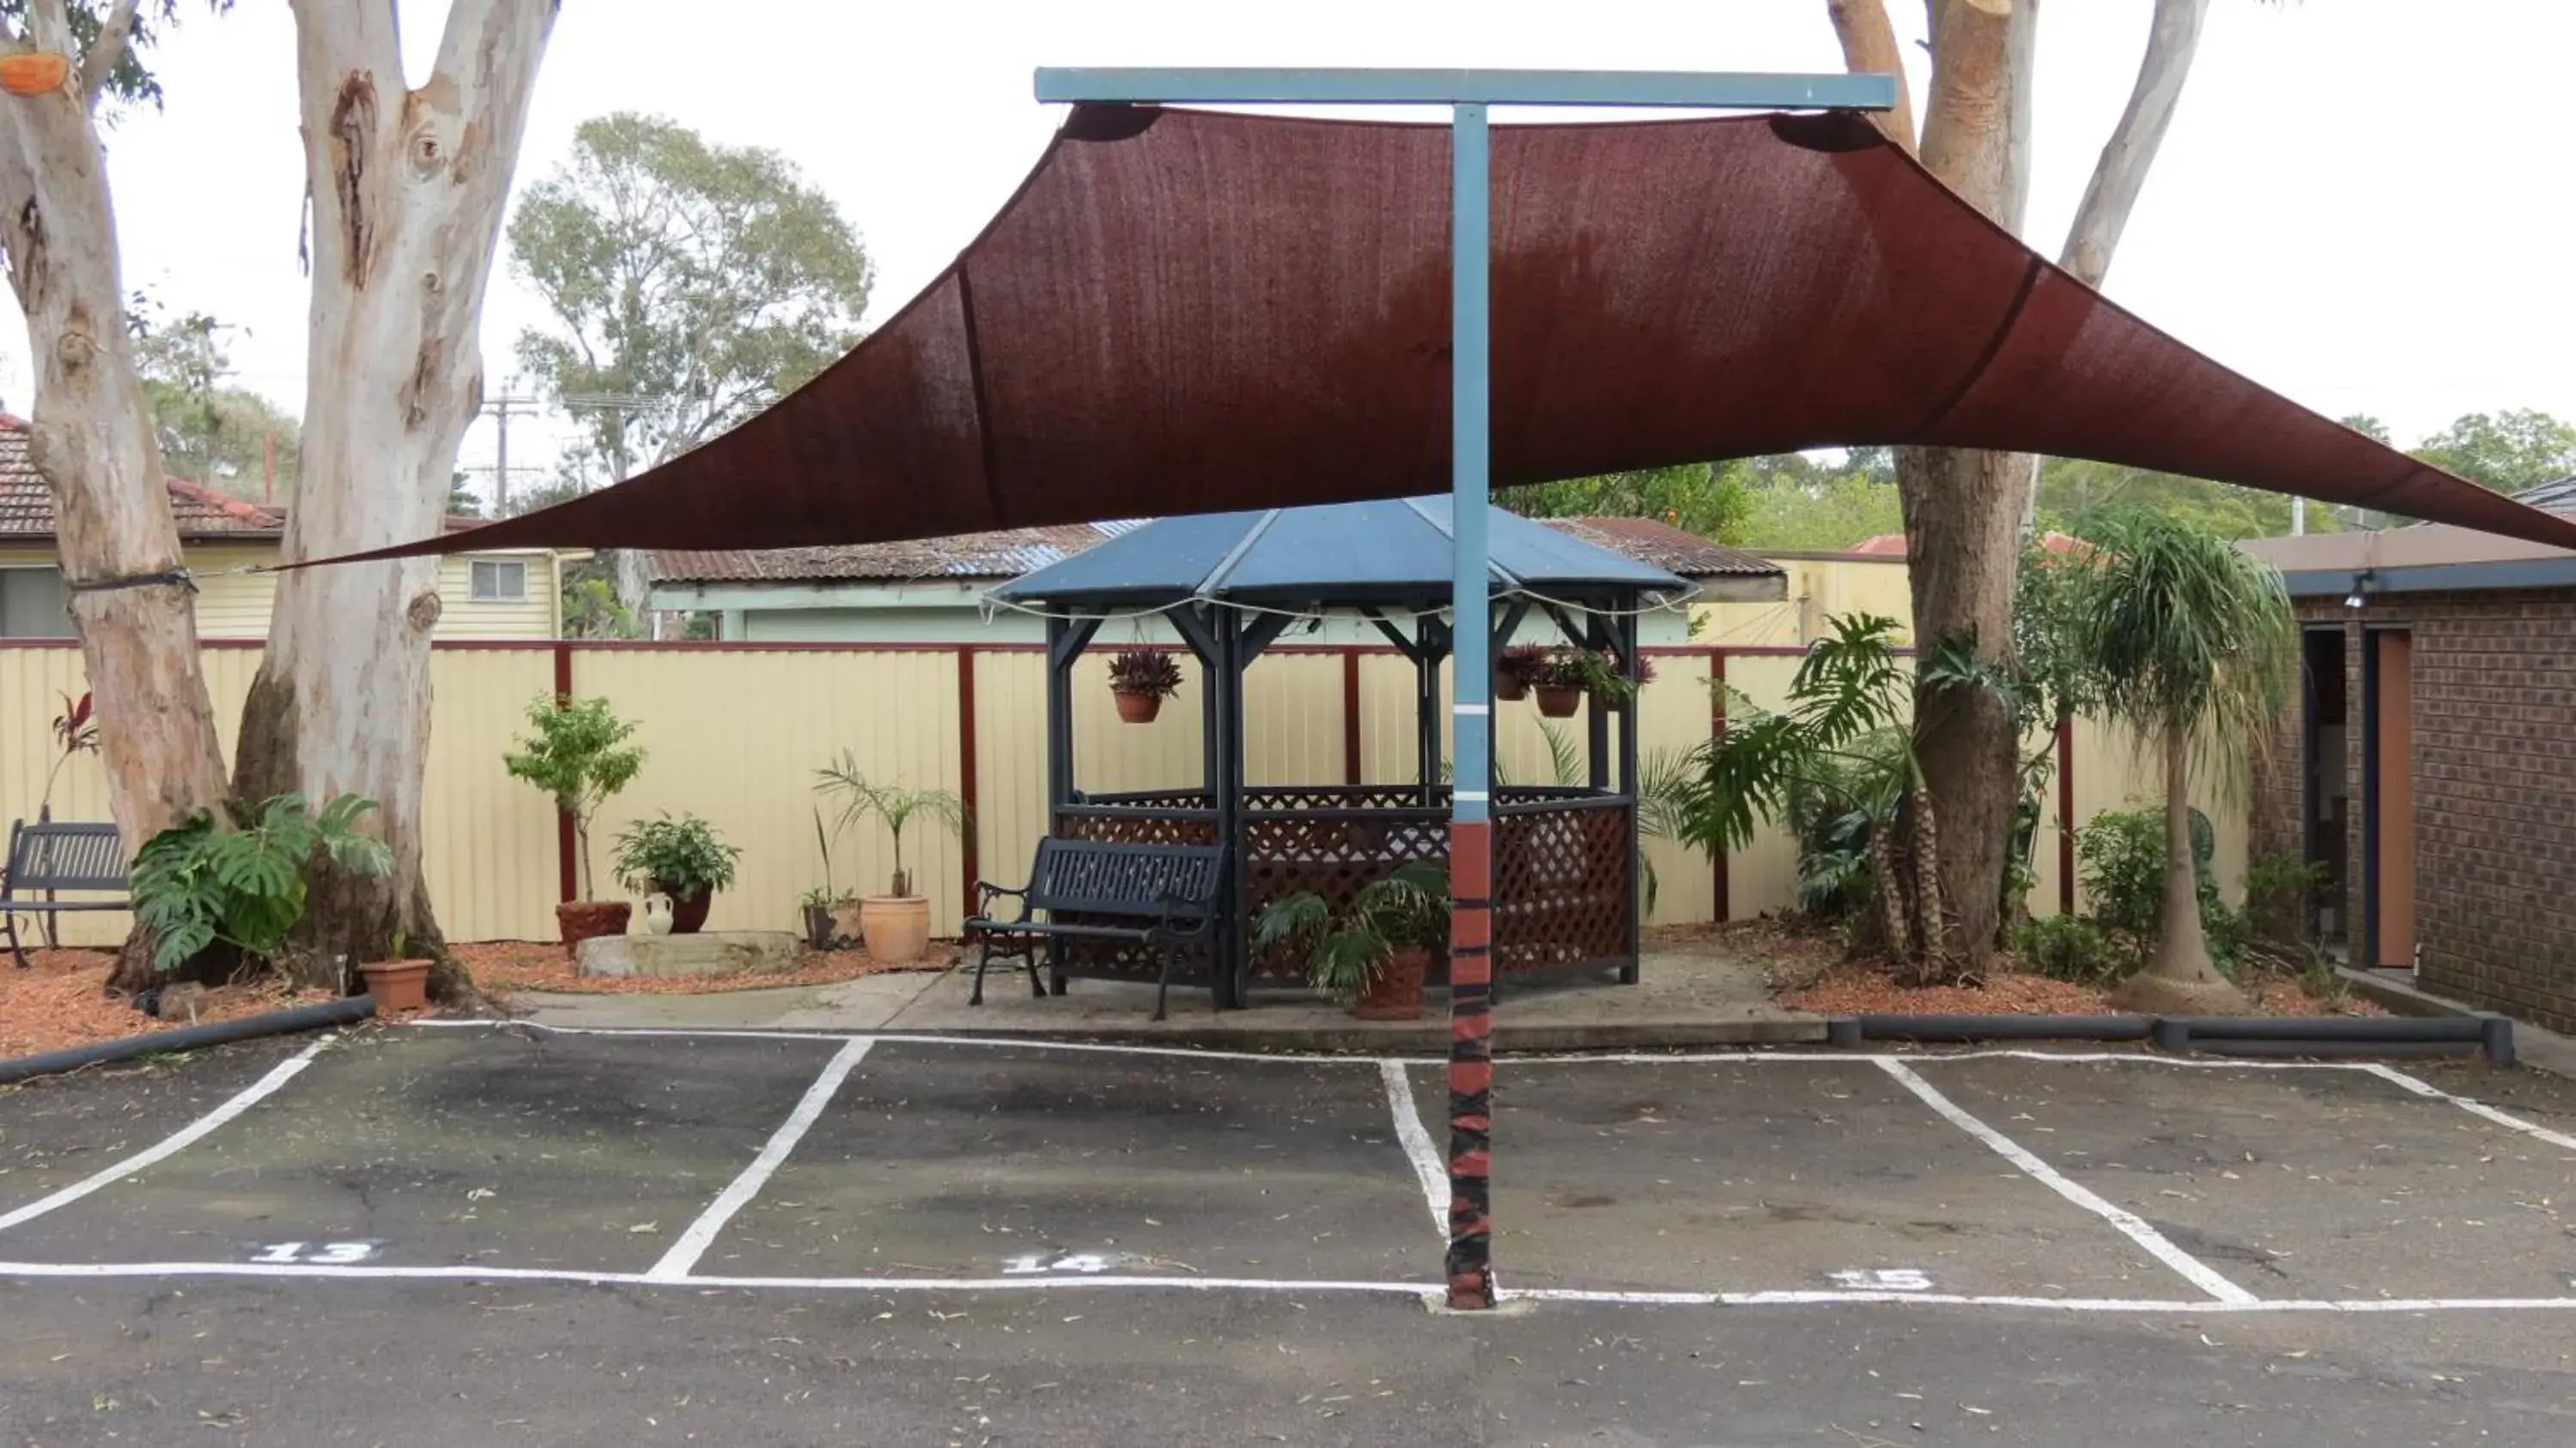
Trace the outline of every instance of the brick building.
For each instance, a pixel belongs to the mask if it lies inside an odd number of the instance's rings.
[[[2453,528],[2422,526],[2376,532],[2260,540],[2245,546],[2283,569],[2302,630],[2303,688],[2285,727],[2275,733],[2254,790],[2253,849],[2296,853],[2326,870],[2305,919],[2314,940],[2356,964],[2418,969],[2425,989],[2560,1030],[2576,1030],[2576,555]]]

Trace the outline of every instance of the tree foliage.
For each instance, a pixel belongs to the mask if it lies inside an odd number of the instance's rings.
[[[617,717],[608,698],[578,700],[542,693],[528,704],[525,716],[531,730],[503,760],[508,773],[550,794],[559,810],[573,819],[580,849],[584,898],[595,898],[589,839],[590,826],[600,806],[634,779],[646,758],[645,750],[628,743],[637,726]]]
[[[185,0],[144,0],[134,8],[124,45],[108,75],[102,95],[121,104],[161,106],[163,90],[144,58],[167,29],[179,22]],[[67,11],[70,30],[79,52],[74,61],[90,52],[114,6],[103,0],[69,0]],[[11,35],[25,34],[32,0],[0,0],[0,18]],[[206,0],[206,10],[217,15],[230,10],[234,0]]]
[[[2536,409],[2466,414],[2418,445],[2411,455],[2498,491],[2513,494],[2550,482],[2576,475],[2576,426]]]
[[[749,416],[833,362],[856,341],[873,271],[859,238],[827,197],[773,150],[718,145],[667,119],[619,112],[585,122],[576,131],[572,161],[528,192],[507,230],[512,260],[553,312],[551,326],[521,333],[518,357],[554,400],[581,417],[584,437],[576,455],[586,481],[667,460]]]
[[[1739,460],[1720,463],[1699,463],[1608,474],[1502,490],[1496,501],[1510,510],[1533,518],[1599,516],[1649,517],[1726,544],[1742,543],[1752,497],[1750,464]]]
[[[233,371],[224,335],[235,328],[202,311],[173,312],[147,293],[137,292],[128,313],[129,334],[167,476],[199,482],[242,496],[260,496],[273,475],[280,496],[294,493],[302,430],[297,419],[255,391],[227,383]]]
[[[378,876],[392,868],[393,854],[382,841],[357,830],[358,821],[378,806],[355,794],[335,797],[315,816],[302,796],[290,794],[269,800],[237,829],[218,829],[212,813],[201,812],[186,823],[158,833],[138,853],[132,870],[132,895],[137,916],[157,937],[153,966],[167,973],[220,943],[259,959],[272,960],[304,913],[307,894],[304,867],[318,850],[355,875]]]

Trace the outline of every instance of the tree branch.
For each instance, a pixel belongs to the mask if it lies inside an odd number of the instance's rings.
[[[140,0],[117,0],[81,64],[80,79],[81,95],[84,106],[94,106],[124,54],[130,40]]]
[[[2102,152],[2068,236],[2060,263],[2088,284],[2098,287],[2106,276],[2112,257],[2171,121],[2194,60],[2209,0],[2157,0],[2147,45],[2128,106]]]
[[[1916,133],[1909,87],[1903,58],[1882,0],[1826,0],[1827,13],[1840,43],[1848,70],[1854,73],[1888,73],[1896,77],[1897,97],[1893,110],[1871,115],[1872,122],[1909,152],[1916,148]]]

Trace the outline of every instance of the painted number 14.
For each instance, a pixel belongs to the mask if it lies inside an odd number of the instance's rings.
[[[256,1264],[295,1264],[348,1265],[363,1261],[373,1256],[377,1249],[373,1242],[332,1242],[326,1243],[283,1242],[266,1245],[249,1260]]]

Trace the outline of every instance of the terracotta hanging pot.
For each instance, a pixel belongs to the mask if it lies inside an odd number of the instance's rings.
[[[1499,701],[1516,702],[1526,698],[1529,691],[1528,681],[1516,672],[1506,669],[1498,669],[1493,682],[1494,697]]]
[[[46,94],[62,88],[70,74],[70,61],[65,55],[44,51],[20,51],[0,56],[0,89],[17,96],[32,96]]]
[[[1583,698],[1583,690],[1577,687],[1543,684],[1536,687],[1538,706],[1542,716],[1559,719],[1571,717],[1578,712]]]
[[[1146,724],[1156,721],[1163,700],[1161,695],[1149,693],[1118,691],[1114,695],[1119,714],[1123,722],[1134,724]]]

